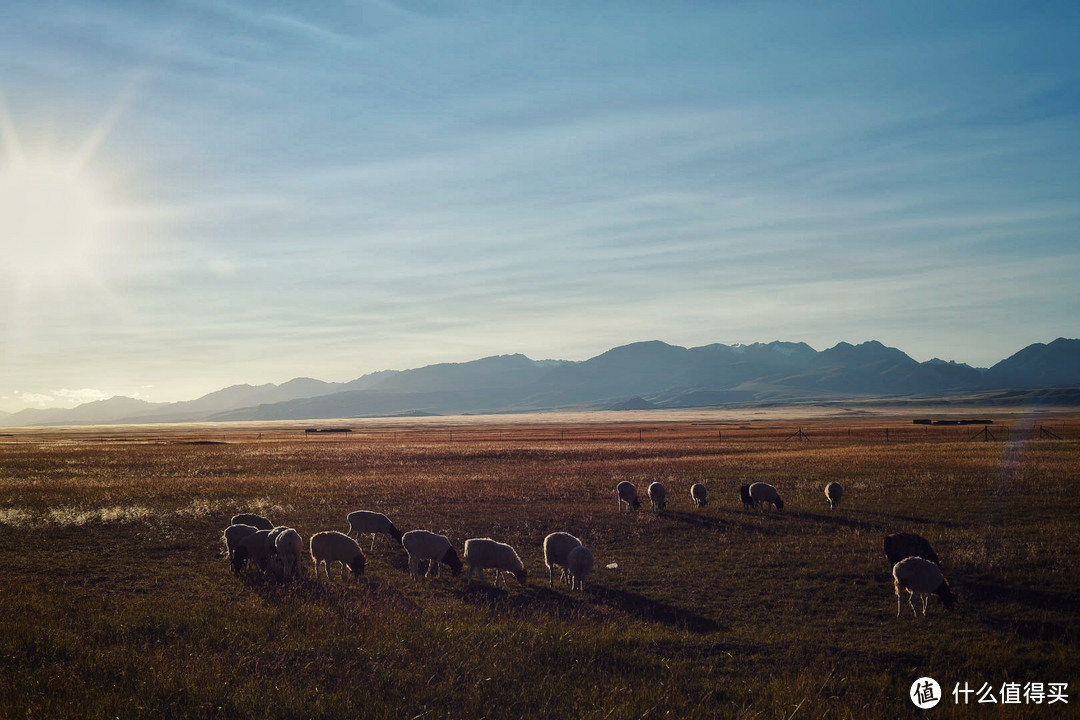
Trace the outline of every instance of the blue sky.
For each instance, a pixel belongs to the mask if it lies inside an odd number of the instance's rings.
[[[0,220],[0,410],[63,405],[120,394],[160,401],[189,399],[234,383],[282,382],[300,375],[345,382],[368,372],[521,352],[531,357],[582,360],[621,344],[654,338],[681,345],[803,340],[818,349],[876,338],[921,360],[939,357],[986,367],[1031,343],[1080,336],[1080,48],[1080,4],[1059,3],[771,3],[235,2],[18,2],[6,4],[0,32],[0,197],[7,186],[18,222]],[[29,196],[20,189],[40,174],[43,189]]]

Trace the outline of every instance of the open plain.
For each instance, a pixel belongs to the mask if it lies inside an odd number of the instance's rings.
[[[413,718],[658,718],[921,717],[907,695],[916,678],[935,677],[944,695],[934,717],[1075,717],[1080,700],[1080,581],[1080,415],[1066,411],[1035,414],[894,409],[879,412],[643,413],[335,421],[321,428],[349,427],[350,433],[308,432],[305,423],[44,428],[3,431],[0,447],[0,717]],[[237,578],[221,555],[221,532],[235,513],[256,511],[309,537],[320,530],[347,530],[346,514],[360,508],[386,513],[403,531],[423,527],[448,536],[460,553],[466,538],[489,536],[515,546],[530,576],[526,586],[499,587],[449,576],[411,581],[404,550],[381,538],[359,582],[316,580],[308,557],[303,578],[284,585],[251,569]],[[933,543],[959,604],[951,614],[934,598],[926,617],[913,617],[905,599],[899,616],[882,538],[893,531],[919,532]],[[596,553],[596,569],[580,593],[548,585],[541,547],[546,533],[571,531]],[[756,480],[774,484],[787,504],[781,513],[744,510],[737,488]],[[1033,683],[1068,683],[1066,703],[1007,697]],[[622,480],[634,481],[645,503],[638,513],[618,512],[614,487]],[[922,417],[992,417],[987,426],[913,426]],[[644,488],[655,479],[666,484],[671,499],[665,512],[651,512]],[[822,489],[834,480],[847,491],[837,510],[829,510]],[[708,486],[708,506],[692,507],[688,487],[698,481]]]

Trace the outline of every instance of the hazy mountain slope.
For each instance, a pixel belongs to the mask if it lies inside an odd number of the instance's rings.
[[[688,349],[659,341],[638,342],[618,347],[582,362],[534,361],[521,354],[493,356],[462,363],[444,363],[407,370],[371,373],[347,383],[332,383],[298,377],[280,385],[235,385],[187,402],[157,404],[120,397],[71,409],[27,410],[0,417],[0,424],[7,426],[103,423],[294,419],[389,415],[411,412],[441,414],[540,410],[560,408],[616,408],[679,407],[853,397],[899,397],[942,393],[987,392],[996,390],[1080,387],[1080,340],[1058,339],[1050,343],[1030,345],[986,371],[936,359],[921,364],[899,350],[873,340],[856,345],[843,342],[820,352],[803,343],[776,342],[747,345],[712,344]],[[1032,394],[1024,395],[1039,402],[1076,397],[1068,392]],[[997,394],[995,402],[1004,402],[1006,395]]]
[[[1054,387],[1080,384],[1080,339],[1059,338],[1048,344],[1037,343],[1029,346],[991,367],[985,374],[985,381],[989,387]]]

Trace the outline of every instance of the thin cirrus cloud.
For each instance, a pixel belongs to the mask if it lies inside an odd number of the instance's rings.
[[[1073,232],[1080,217],[1079,54],[1070,39],[1079,11],[1064,2],[1033,8],[922,4],[873,7],[837,1],[805,8],[769,3],[650,7],[552,3],[528,8],[492,4],[364,2],[347,8],[235,1],[144,7],[71,3],[50,12],[30,6],[15,9],[22,33],[0,28],[0,90],[6,99],[5,138],[52,139],[55,151],[115,178],[113,214],[126,237],[101,252],[93,286],[65,290],[85,298],[66,325],[61,312],[23,305],[3,359],[4,372],[22,388],[89,387],[152,386],[163,400],[238,382],[281,382],[299,374],[344,381],[369,371],[508,352],[581,360],[620,343],[657,338],[680,344],[803,339],[817,346],[876,338],[923,359],[936,355],[985,366],[1031,343],[1069,333],[1077,302],[1070,278],[1080,270]],[[96,372],[64,361],[77,353]]]

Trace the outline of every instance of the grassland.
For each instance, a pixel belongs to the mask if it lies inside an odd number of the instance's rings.
[[[910,684],[924,674],[936,678],[948,694],[955,684],[1069,682],[1069,705],[954,705],[951,695],[928,715],[939,717],[1066,717],[1080,707],[1080,588],[1075,557],[1080,537],[1080,417],[1043,418],[1061,440],[1030,432],[1031,421],[1012,419],[991,428],[997,440],[975,436],[981,428],[915,428],[909,420],[745,418],[576,422],[565,418],[354,422],[349,436],[306,436],[301,424],[14,430],[0,441],[0,717],[415,718],[922,717],[906,697]],[[449,577],[411,582],[404,552],[383,540],[369,556],[368,574],[358,583],[316,581],[312,573],[285,587],[255,573],[237,579],[218,556],[221,531],[235,512],[259,511],[308,535],[324,529],[346,530],[346,512],[362,508],[384,511],[404,529],[426,528],[447,534],[459,548],[467,537],[491,536],[516,546],[531,576],[527,587],[496,588]],[[933,602],[927,618],[912,618],[906,602],[899,620],[881,538],[898,529],[919,532],[933,541],[961,605],[952,615]],[[555,529],[575,533],[596,552],[598,568],[582,594],[548,586],[541,551],[542,537]],[[666,513],[618,513],[612,489],[622,479],[666,482],[673,499]],[[788,505],[782,514],[743,511],[737,487],[760,479],[776,484]],[[840,510],[829,511],[821,489],[831,479],[848,491]],[[690,507],[688,487],[705,481],[712,501],[704,510]]]

